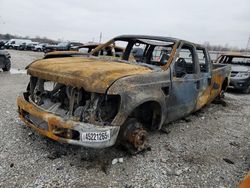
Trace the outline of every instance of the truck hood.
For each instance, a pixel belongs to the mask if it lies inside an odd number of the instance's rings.
[[[242,65],[231,65],[231,70],[234,72],[246,72],[250,71],[250,67],[249,67]]]
[[[66,58],[60,58],[46,59],[38,60],[30,64],[27,68],[27,73],[33,76],[52,81],[60,83],[77,87],[83,87],[85,90],[90,92],[105,93],[108,87],[115,81],[120,78],[132,75],[139,74],[143,74],[152,72],[153,71],[149,68],[141,66],[118,62],[108,61],[101,60],[96,58],[72,57]]]

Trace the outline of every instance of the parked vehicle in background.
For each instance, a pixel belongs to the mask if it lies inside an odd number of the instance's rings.
[[[96,48],[98,46],[103,44],[100,43],[87,43],[76,47],[75,50],[76,50],[83,53],[89,54],[92,50]]]
[[[70,50],[75,50],[79,48],[77,47],[84,45],[83,43],[77,42],[69,42],[71,43],[70,46]]]
[[[32,50],[35,51],[41,52],[45,50],[45,49],[48,44],[44,43],[40,43],[32,47]]]
[[[8,41],[4,40],[0,40],[0,50],[5,48],[5,43]]]
[[[33,42],[26,44],[26,46],[25,50],[32,50],[35,46],[39,44],[39,42]]]
[[[12,49],[13,48],[15,43],[15,39],[10,39],[9,41],[5,43],[5,48],[8,49]]]
[[[58,58],[71,57],[85,56],[89,54],[85,53],[84,53],[77,51],[54,51],[46,53],[45,52],[44,59],[54,58]]]
[[[11,63],[10,58],[11,58],[10,54],[6,51],[2,50],[0,50],[0,68],[4,71],[9,71],[11,67]]]
[[[31,43],[32,41],[28,39],[12,39],[10,40],[5,44],[5,48],[9,49],[13,49],[11,48],[15,49],[19,49],[19,47],[25,43],[26,44]]]
[[[23,43],[21,44],[16,48],[19,50],[26,50],[26,43]]]
[[[81,43],[69,42],[62,42],[56,45],[47,45],[45,48],[45,49],[46,54],[47,52],[58,51],[68,51],[77,46],[82,45]]]
[[[38,60],[30,64],[27,68],[27,72],[30,76],[30,81],[26,90],[17,100],[20,118],[29,126],[41,134],[57,141],[94,148],[103,148],[112,146],[118,140],[131,150],[136,152],[144,150],[147,146],[147,130],[161,129],[162,125],[180,118],[198,110],[221,95],[222,91],[227,89],[230,66],[219,64],[213,65],[206,47],[189,42],[173,38],[153,36],[124,35],[115,38],[102,45],[97,46],[88,56],[82,57],[53,58]],[[143,49],[142,57],[135,59],[132,52],[135,47]],[[111,56],[100,55],[103,50],[111,48]],[[117,45],[124,48],[121,55],[115,55],[121,53],[114,50]]]
[[[245,93],[250,93],[250,54],[238,53],[239,52],[231,53],[225,53],[219,56],[219,57],[216,61],[216,63],[223,64],[230,64],[232,68],[231,73],[229,87],[243,91]]]
[[[29,43],[22,43],[18,48],[18,50],[32,50],[32,48],[36,46],[37,44],[38,46],[38,42],[33,42]]]
[[[98,46],[102,44],[96,43],[90,43],[92,44],[87,44],[79,46],[80,47],[75,48],[75,50],[65,51],[57,51],[45,53],[44,59],[53,58],[71,57],[84,56],[88,56],[92,50],[96,48]],[[118,57],[121,56],[124,51],[124,48],[117,46],[114,47],[114,49],[115,53],[113,55],[112,50],[112,46],[109,46],[107,47],[99,52],[100,53],[95,55],[108,56],[114,56]]]

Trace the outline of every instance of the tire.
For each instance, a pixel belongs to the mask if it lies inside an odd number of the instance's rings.
[[[9,71],[11,67],[11,63],[10,59],[7,59],[6,62],[6,64],[4,68],[1,69],[5,72],[8,71]]]
[[[250,94],[250,85],[245,89],[244,88],[243,93],[248,94]]]

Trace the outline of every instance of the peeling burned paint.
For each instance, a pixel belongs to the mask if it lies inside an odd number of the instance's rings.
[[[18,98],[19,116],[25,123],[43,135],[58,141],[82,145],[87,147],[102,148],[115,144],[116,140],[120,140],[134,150],[141,151],[147,146],[147,130],[160,129],[163,124],[173,121],[197,110],[209,103],[222,93],[220,92],[226,89],[230,72],[230,66],[224,66],[212,65],[208,52],[204,47],[189,42],[171,38],[147,36],[120,36],[92,50],[92,55],[109,46],[115,46],[115,42],[119,40],[128,42],[123,54],[111,58],[93,57],[72,57],[47,59],[36,61],[29,66],[27,72],[32,76],[26,93]],[[131,55],[134,44],[137,48],[141,45],[145,46],[140,57]],[[198,56],[198,51],[202,52],[205,58],[204,63]],[[42,128],[38,126],[48,124],[48,129]]]
[[[109,86],[116,80],[119,78],[135,74],[142,74],[152,72],[149,68],[129,64],[113,62],[100,61],[94,58],[74,57],[75,58],[68,57],[70,58],[64,58],[46,59],[38,61],[29,66],[28,70],[28,74],[47,80],[55,81],[56,82],[77,87],[82,87],[86,90],[91,92],[104,93]]]

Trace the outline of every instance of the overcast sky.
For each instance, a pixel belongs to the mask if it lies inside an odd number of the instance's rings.
[[[245,48],[250,34],[250,0],[181,0],[177,1],[169,0],[0,0],[0,33],[8,33],[33,37],[38,36],[64,40],[71,40],[85,42],[93,40],[98,41],[100,32],[103,32],[103,42],[117,35],[126,34],[145,34],[167,36],[177,37],[198,43],[203,43],[208,40],[211,44],[220,44]]]

